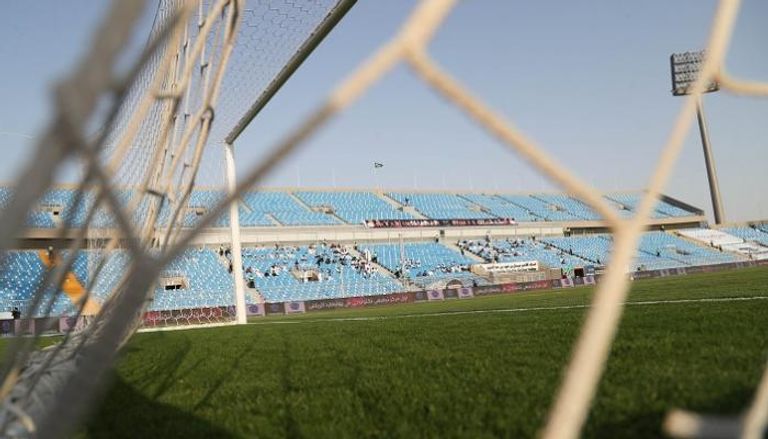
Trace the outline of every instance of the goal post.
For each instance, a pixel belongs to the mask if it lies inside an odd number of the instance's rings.
[[[235,142],[250,124],[304,62],[322,42],[355,4],[358,0],[339,0],[337,4],[331,9],[294,53],[289,60],[251,104],[228,133],[223,143],[226,163],[226,184],[228,195],[234,197],[237,186],[237,174],[234,156]],[[232,252],[232,274],[234,282],[234,301],[237,324],[247,324],[245,293],[245,286],[242,259],[242,247],[239,216],[239,200],[235,198],[231,201],[229,210],[230,232],[230,245]]]

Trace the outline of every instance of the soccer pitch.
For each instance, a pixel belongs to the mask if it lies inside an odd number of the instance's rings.
[[[137,334],[125,349],[105,401],[98,406],[82,433],[87,437],[141,437],[152,436],[209,437],[533,437],[542,426],[591,297],[591,288],[580,288],[428,303],[261,319],[248,326]],[[768,267],[634,282],[617,339],[583,435],[590,437],[659,437],[664,413],[677,406],[706,413],[737,413],[748,405],[768,354],[768,288]]]

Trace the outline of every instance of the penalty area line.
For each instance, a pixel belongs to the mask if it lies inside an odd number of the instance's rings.
[[[267,321],[257,322],[249,322],[248,325],[279,325],[326,322],[372,321],[402,319],[436,317],[481,314],[519,313],[530,312],[584,309],[590,308],[592,304],[582,304],[580,305],[572,305],[514,308],[456,311],[444,311],[395,315],[366,316],[354,317],[322,318],[309,319],[303,318],[292,320]],[[739,302],[761,300],[768,300],[768,296],[741,296],[739,297],[707,298],[689,299],[679,299],[644,301],[630,301],[624,302],[624,306],[630,307],[637,306],[651,306],[673,304],[716,303]]]

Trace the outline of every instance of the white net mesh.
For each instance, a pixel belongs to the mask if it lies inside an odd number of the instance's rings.
[[[29,280],[31,298],[22,303],[25,319],[36,324],[16,332],[37,336],[56,326],[63,314],[70,329],[62,342],[49,350],[34,352],[35,337],[15,339],[6,356],[0,422],[6,435],[67,436],[95,394],[100,380],[120,346],[141,322],[148,326],[226,322],[233,320],[232,276],[201,280],[210,264],[228,264],[210,249],[188,249],[186,243],[175,243],[194,225],[189,211],[191,193],[201,176],[214,185],[221,185],[222,154],[219,144],[228,129],[221,124],[243,113],[255,95],[243,92],[244,87],[257,94],[285,63],[314,26],[327,16],[330,2],[273,2],[265,9],[265,2],[254,2],[255,9],[245,9],[246,2],[235,0],[188,2],[160,1],[147,48],[128,61],[126,72],[115,67],[129,57],[125,47],[143,10],[144,2],[115,2],[78,69],[57,88],[57,115],[41,139],[31,171],[23,175],[2,216],[1,248],[10,249],[23,228],[26,214],[40,201],[63,208],[56,234],[68,248],[51,248],[23,255],[43,265],[40,276]],[[59,166],[77,159],[84,167],[74,192],[52,189],[52,177]],[[243,35],[257,35],[239,54],[240,71],[223,83],[244,16],[249,17],[252,30]],[[179,286],[184,286],[185,299],[193,301],[194,311],[168,309],[168,302],[185,304],[175,295]],[[230,97],[223,111],[216,109],[221,95]],[[218,134],[211,136],[216,117],[221,116]],[[94,136],[84,134],[89,127],[102,127]],[[18,260],[4,251],[4,262]],[[179,265],[199,268],[180,272]],[[261,61],[259,50],[270,55]],[[219,214],[208,217],[212,223]]]

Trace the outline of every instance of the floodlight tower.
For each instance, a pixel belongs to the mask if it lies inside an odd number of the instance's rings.
[[[670,58],[672,85],[672,95],[677,96],[684,96],[689,94],[689,90],[697,78],[705,56],[704,51],[671,54]],[[696,96],[697,117],[704,155],[715,223],[720,225],[724,219],[724,215],[721,196],[706,121],[704,114],[701,96]],[[705,86],[703,93],[713,92],[719,90],[719,84],[714,80]]]

